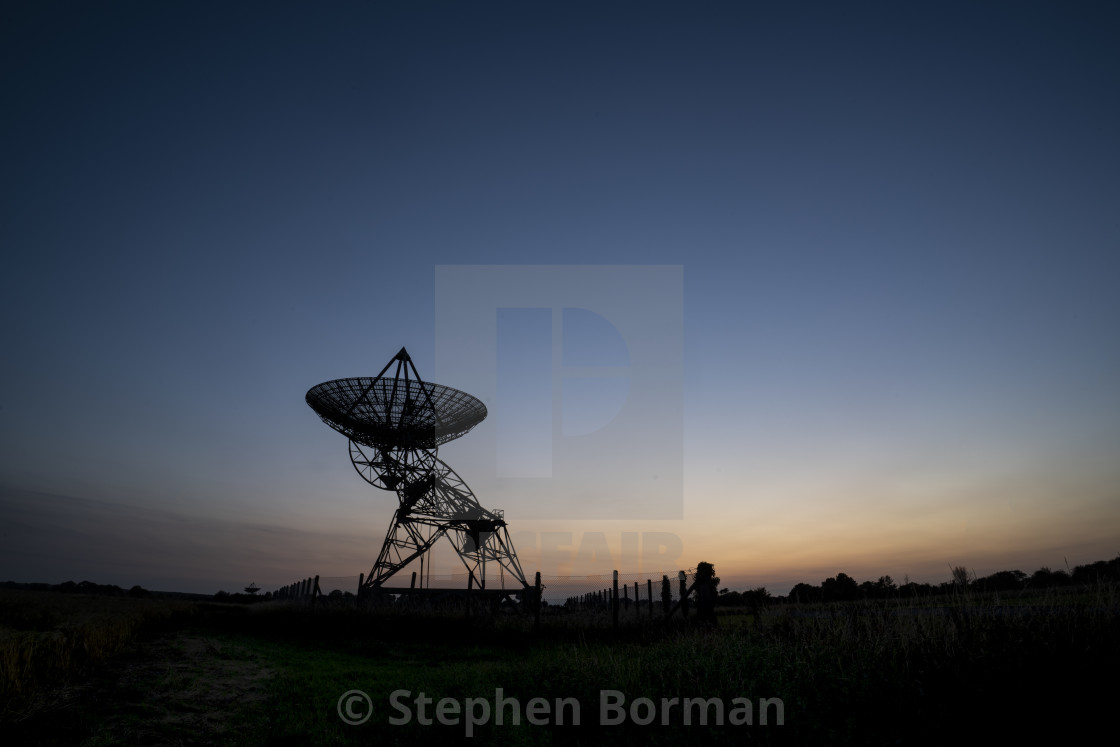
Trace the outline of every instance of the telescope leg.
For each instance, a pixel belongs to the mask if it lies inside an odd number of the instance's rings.
[[[501,526],[496,531],[474,533],[466,529],[458,527],[449,528],[449,537],[468,573],[473,575],[481,584],[485,583],[486,561],[498,562],[522,587],[529,586],[515,554],[506,526]],[[453,530],[454,536],[450,534]]]
[[[368,587],[380,587],[389,578],[412,561],[427,552],[445,531],[441,525],[430,520],[407,517],[402,520],[398,510],[390,525],[378,559],[366,582]]]

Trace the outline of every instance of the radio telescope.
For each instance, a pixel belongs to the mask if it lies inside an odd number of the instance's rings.
[[[437,454],[439,446],[467,433],[488,415],[483,402],[465,392],[422,380],[404,347],[375,377],[337,379],[314,386],[306,393],[306,402],[328,426],[348,437],[351,462],[361,477],[375,487],[397,493],[398,503],[377,560],[362,588],[376,590],[401,569],[422,556],[444,535],[448,538],[467,569],[470,587],[486,589],[486,562],[496,562],[522,587],[529,587],[510,540],[502,511],[483,509],[468,486]],[[387,376],[395,361],[395,372]]]

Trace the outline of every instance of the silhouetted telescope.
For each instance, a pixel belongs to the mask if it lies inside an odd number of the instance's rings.
[[[466,483],[437,455],[438,446],[464,435],[486,418],[487,409],[479,399],[460,390],[422,380],[403,346],[377,376],[337,379],[314,386],[306,393],[306,402],[326,424],[349,439],[351,461],[358,473],[374,487],[397,492],[399,502],[377,561],[363,585],[375,589],[410,562],[424,555],[441,536],[448,536],[466,567],[474,588],[486,589],[486,563],[497,562],[523,589],[528,585],[512,546],[502,511],[483,509]]]
[[[486,406],[474,396],[450,387],[422,381],[406,349],[402,348],[376,377],[345,378],[328,381],[311,388],[306,394],[306,402],[326,424],[357,443],[381,450],[433,449],[467,433],[487,416]],[[395,361],[397,369],[392,376],[385,376]]]

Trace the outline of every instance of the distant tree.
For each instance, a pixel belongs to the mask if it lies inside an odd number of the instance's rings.
[[[720,591],[719,596],[719,606],[731,607],[740,606],[745,603],[742,592],[732,591],[725,588]]]
[[[1098,561],[1091,564],[1075,566],[1071,575],[1072,581],[1078,584],[1089,584],[1104,581],[1120,581],[1120,556],[1109,561]]]
[[[930,584],[926,583],[920,584],[913,582],[907,581],[899,590],[902,595],[908,597],[928,596],[933,593],[933,589]]]
[[[857,599],[859,591],[859,586],[856,581],[845,573],[838,573],[836,577],[830,577],[821,583],[821,594],[823,601],[829,602],[834,601],[844,601]]]
[[[1037,570],[1029,579],[1029,585],[1036,588],[1059,587],[1071,584],[1071,576],[1064,570],[1052,571],[1048,567],[1044,567]]]
[[[1012,591],[1022,589],[1027,576],[1024,572],[1017,570],[1012,571],[1001,571],[986,577],[973,580],[973,585],[985,591]]]
[[[787,598],[792,602],[797,603],[813,603],[821,601],[821,588],[807,584],[802,582],[795,585],[790,591]]]
[[[974,577],[974,574],[971,574],[966,567],[962,566],[952,567],[952,584],[956,587],[962,589],[967,588]]]
[[[742,604],[747,607],[751,614],[758,614],[766,606],[771,603],[772,597],[769,591],[763,585],[744,592],[740,596],[742,600]]]
[[[700,562],[697,566],[694,584],[696,600],[697,618],[702,624],[716,625],[715,605],[718,593],[719,578],[715,576],[714,565],[706,562]]]
[[[697,566],[696,573],[694,578],[697,590],[699,590],[701,578],[706,579],[705,584],[711,588],[713,596],[717,596],[719,586],[721,579],[717,576],[715,576],[714,565],[706,562],[700,562]]]

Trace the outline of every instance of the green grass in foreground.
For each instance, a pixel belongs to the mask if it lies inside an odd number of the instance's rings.
[[[415,743],[464,734],[465,726],[390,725],[389,693],[401,689],[433,698],[484,699],[493,706],[497,687],[524,706],[533,698],[573,698],[580,703],[581,727],[498,726],[492,722],[473,730],[486,741],[504,744],[543,744],[572,741],[677,743],[688,738],[720,742],[877,744],[937,742],[969,728],[971,734],[1079,734],[1111,700],[1111,691],[1091,683],[1106,681],[1120,661],[1120,640],[1115,589],[1103,588],[1077,604],[1041,602],[1031,614],[1006,614],[986,597],[961,597],[936,613],[878,604],[772,609],[760,617],[723,617],[718,631],[650,625],[613,630],[575,625],[561,618],[544,621],[540,635],[532,635],[524,620],[446,618],[337,611],[255,610],[244,621],[254,632],[246,641],[282,672],[272,685],[267,733],[274,740],[293,738],[312,744],[359,742]],[[740,727],[685,726],[679,710],[671,710],[669,725],[641,726],[632,722],[600,728],[600,690],[619,690],[630,704],[637,698],[720,698],[729,709],[736,697],[750,698],[756,722],[760,698],[782,698],[785,723]],[[373,716],[362,726],[344,725],[336,710],[339,695],[358,688],[373,698]]]
[[[1093,683],[1108,682],[1120,661],[1120,627],[1116,589],[1104,584],[1081,595],[1039,597],[1026,613],[1009,613],[1003,600],[962,594],[935,609],[887,603],[774,607],[757,616],[723,615],[718,630],[632,621],[617,632],[584,615],[546,617],[536,634],[527,618],[399,613],[323,607],[315,610],[281,604],[204,609],[173,631],[142,639],[93,678],[96,684],[68,702],[16,723],[16,733],[54,743],[391,744],[431,743],[465,735],[465,722],[454,726],[391,725],[390,692],[410,690],[409,706],[421,691],[434,700],[476,698],[494,706],[496,688],[525,707],[532,698],[573,699],[580,704],[581,726],[534,726],[523,720],[521,726],[484,724],[473,729],[482,742],[503,744],[740,742],[799,744],[939,744],[962,735],[1075,739],[1103,721],[1112,704],[1112,689]],[[684,725],[680,708],[671,709],[668,726],[660,726],[661,698],[718,698],[730,709],[736,697],[752,700],[752,726]],[[653,725],[600,726],[600,690],[619,690],[629,704],[639,697],[650,697],[659,708]],[[373,711],[366,723],[351,727],[338,716],[338,697],[352,689],[370,695]],[[761,698],[781,698],[785,724],[759,723]]]

